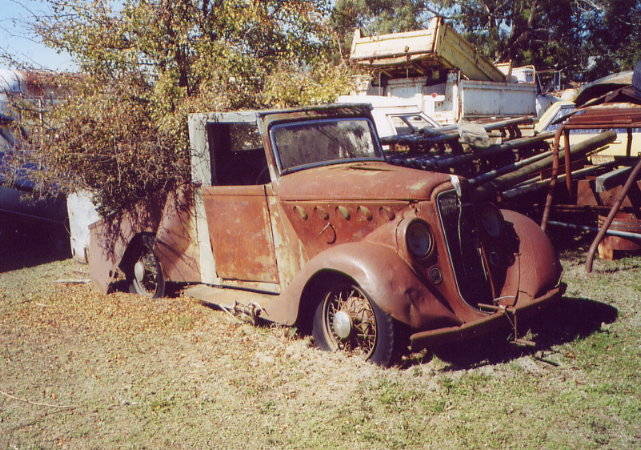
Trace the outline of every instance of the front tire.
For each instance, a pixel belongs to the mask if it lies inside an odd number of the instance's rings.
[[[159,298],[165,296],[165,283],[161,265],[158,258],[153,249],[155,241],[153,237],[149,236],[142,236],[141,242],[135,251],[135,255],[128,274],[129,290],[132,293],[151,298]]]
[[[384,367],[389,367],[399,360],[405,342],[403,329],[402,325],[380,309],[356,283],[346,280],[327,280],[332,286],[327,286],[320,290],[317,304],[314,314],[312,328],[312,335],[316,344],[320,349],[328,351],[341,351],[351,356],[357,356]]]

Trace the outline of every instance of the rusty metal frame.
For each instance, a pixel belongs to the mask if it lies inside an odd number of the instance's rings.
[[[584,114],[575,114],[565,123],[560,126],[555,135],[552,151],[553,160],[551,176],[541,223],[541,228],[545,231],[548,224],[553,201],[559,167],[559,151],[561,134],[564,138],[564,164],[566,189],[569,195],[573,195],[574,184],[572,178],[571,161],[569,137],[571,130],[577,130],[626,129],[629,141],[627,147],[631,147],[631,139],[632,129],[641,127],[641,108],[604,108],[602,109],[584,109]],[[586,272],[591,273],[595,253],[599,243],[601,242],[634,181],[641,170],[641,157],[629,175],[622,190],[618,195],[608,214],[607,218],[600,228],[588,251],[585,266]]]
[[[611,209],[607,217],[597,234],[591,245],[586,260],[585,269],[588,274],[592,271],[593,262],[595,253],[599,244],[605,235],[626,196],[632,185],[641,171],[641,157],[634,167]]]

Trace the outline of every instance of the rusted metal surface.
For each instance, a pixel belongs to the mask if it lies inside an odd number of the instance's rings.
[[[301,203],[307,214],[306,220],[287,202],[290,221],[297,224],[294,228],[310,258],[281,295],[279,301],[266,306],[266,314],[273,319],[293,325],[298,317],[297,303],[304,294],[307,283],[321,272],[328,271],[343,273],[353,279],[371,295],[383,310],[398,320],[415,328],[423,328],[470,323],[486,318],[486,314],[471,306],[461,296],[451,264],[447,263],[448,249],[434,204],[434,198],[438,193],[451,189],[448,182],[433,190],[431,198],[425,198],[412,209],[406,202],[404,209],[402,203],[391,204],[388,209],[396,211],[393,217],[385,213],[380,223],[366,224],[366,217],[350,222],[328,203]],[[520,301],[526,302],[558,284],[561,269],[550,242],[533,221],[515,212],[503,211],[506,222],[518,237],[516,245],[507,256],[504,273],[493,273],[500,289],[496,296],[500,305],[520,305]],[[421,218],[429,224],[435,238],[435,251],[428,261],[416,263],[401,245],[403,225],[414,218]],[[348,225],[343,230],[346,237],[336,245],[328,243],[318,231],[325,229],[322,220],[329,222],[336,220]],[[437,283],[424,283],[436,267],[442,274]],[[374,231],[365,228],[364,237],[356,237],[346,234],[373,224]],[[373,210],[382,203],[365,203]],[[502,242],[494,248],[510,248]],[[359,210],[354,204],[349,211]],[[386,211],[381,205],[378,211]]]
[[[550,210],[554,201],[555,190],[559,168],[560,148],[560,141],[562,134],[564,137],[564,145],[567,146],[563,149],[565,177],[565,184],[568,194],[572,195],[574,192],[574,184],[572,178],[572,167],[570,157],[573,148],[581,147],[583,150],[575,153],[584,154],[610,142],[616,138],[616,134],[613,130],[605,131],[574,146],[569,146],[569,130],[574,128],[573,122],[569,121],[557,130],[552,150],[552,171],[541,224],[542,229],[545,230],[547,222],[550,216]],[[600,128],[593,124],[585,127],[590,128]],[[570,120],[580,117],[575,115]],[[576,125],[582,127],[585,125]]]
[[[401,200],[415,200],[428,198],[435,187],[449,180],[449,175],[435,173],[428,176],[422,171],[394,166],[384,162],[360,162],[321,167],[310,170],[293,173],[281,178],[274,188],[275,194],[284,201],[317,200],[326,200],[329,196],[343,200],[378,199]]]
[[[641,171],[641,157],[631,172],[627,180],[617,198],[604,222],[601,226],[589,249],[585,266],[586,272],[590,273],[592,271],[593,261],[597,248],[617,213],[618,213],[622,203],[631,187],[638,178]]]
[[[641,219],[634,214],[630,213],[626,213],[619,212],[615,216],[609,227],[608,232],[613,234],[610,236],[606,236],[599,245],[599,254],[605,253],[609,253],[609,259],[613,259],[613,252],[618,251],[633,251],[641,249]],[[604,224],[606,216],[599,216],[598,221],[599,228]]]
[[[548,286],[556,285],[560,278],[562,269],[555,250],[547,237],[534,221],[523,215],[512,211],[503,210],[504,219],[513,225],[516,234],[519,238],[519,246],[518,251],[520,260],[519,283],[519,297],[524,296],[532,298],[541,296]]]
[[[508,319],[508,314],[517,314],[527,316],[540,311],[543,308],[548,307],[550,303],[558,301],[565,290],[565,285],[550,290],[540,297],[533,299],[527,303],[523,303],[520,307],[500,309],[493,314],[474,322],[469,322],[461,326],[455,327],[449,327],[415,333],[409,337],[412,342],[413,348],[420,348],[430,346],[436,346],[458,341],[468,340],[482,336],[496,330],[501,327],[508,330],[512,325]]]
[[[582,207],[600,207],[608,211],[622,191],[623,184],[618,185],[602,191],[599,191],[595,185],[595,180],[586,179],[576,181],[577,188],[576,205]],[[628,208],[639,207],[639,202],[630,197],[633,192],[629,192],[624,198],[621,205],[622,208]],[[641,180],[636,180],[635,185],[630,190],[636,192],[641,191]],[[561,207],[571,206],[569,205],[557,205]],[[629,172],[626,177],[629,176]],[[635,197],[638,195],[635,193]]]
[[[559,143],[562,134],[566,150],[569,144],[569,134],[571,130],[609,129],[611,134],[620,129],[628,130],[628,154],[631,154],[632,138],[632,130],[641,127],[641,108],[632,104],[616,104],[618,97],[614,96],[610,99],[616,103],[611,104],[607,103],[609,97],[604,99],[605,104],[577,110],[557,131],[553,148],[553,170],[546,199],[541,226],[545,230],[553,206],[559,161]],[[588,252],[585,268],[587,272],[591,272],[594,256],[612,221],[622,206],[630,206],[638,211],[638,205],[631,199],[627,198],[628,193],[633,186],[637,187],[641,161],[637,160],[624,185],[617,187],[611,186],[627,171],[623,170],[603,177],[598,184],[589,180],[582,180],[575,184],[572,178],[570,160],[566,151],[564,168],[565,172],[565,187],[570,200],[579,205],[595,206],[612,205],[607,218],[601,226]],[[617,242],[613,238],[601,247],[603,256],[611,256],[613,248],[610,246]],[[633,97],[639,93],[632,93]]]
[[[599,127],[612,129],[619,128],[638,127],[641,122],[641,108],[626,108],[614,107],[608,108],[602,107],[590,109],[583,109],[581,114],[574,114],[563,127],[568,130],[573,129],[595,129]]]
[[[452,303],[435,292],[419,278],[415,272],[406,264],[392,248],[368,242],[348,243],[328,249],[311,260],[293,282],[289,289],[293,298],[304,293],[309,280],[327,270],[344,274],[356,281],[386,313],[411,327],[437,327],[458,324],[463,322],[453,310]],[[475,311],[469,311],[472,315]]]
[[[269,135],[270,124],[341,117],[369,117],[368,108],[344,106],[265,113],[246,113],[233,119],[260,126],[271,181],[265,184],[229,186],[212,185],[217,178],[216,164],[201,164],[195,186],[168,199],[161,208],[141,208],[145,220],[134,220],[128,215],[110,225],[118,232],[109,252],[103,250],[109,224],[100,223],[93,225],[90,258],[91,275],[105,290],[126,258],[128,249],[141,232],[155,235],[155,247],[166,281],[201,282],[205,284],[188,292],[207,297],[207,301],[227,303],[232,299],[255,309],[265,319],[284,324],[302,323],[318,304],[318,291],[338,274],[356,284],[382,311],[416,332],[472,328],[494,317],[481,307],[481,303],[517,310],[559,295],[560,265],[548,239],[533,221],[513,211],[500,211],[486,202],[473,203],[469,183],[454,176],[399,167],[380,161],[333,162],[281,175],[274,166],[276,160]],[[421,256],[410,244],[414,236],[409,228],[418,223],[429,245]],[[227,118],[223,113],[210,123],[206,117],[189,130],[207,132]],[[198,149],[202,158],[225,149],[216,141]],[[236,288],[259,290],[258,295],[233,295]],[[211,251],[212,264],[203,265],[203,251]],[[499,228],[482,223],[483,213]]]
[[[383,225],[389,222],[390,211],[395,212],[392,217],[401,210],[407,208],[407,202],[381,201],[364,201],[356,202],[347,200],[339,203],[316,201],[288,201],[282,202],[283,209],[298,238],[305,243],[303,251],[306,257],[310,258],[331,246],[348,242],[359,241]],[[303,212],[302,218],[299,212]]]
[[[127,250],[136,237],[144,233],[156,236],[155,243],[165,278],[175,281],[200,281],[197,262],[198,256],[193,223],[192,194],[190,190],[180,190],[163,199],[151,199],[138,205],[120,216],[113,216],[96,222],[89,226],[90,238],[88,253],[89,272],[91,277],[103,292],[107,292],[113,282],[124,276],[122,264]]]
[[[606,235],[598,245],[598,254],[601,259],[614,260],[615,256],[618,252],[628,252],[641,250],[641,233],[636,233],[640,238],[636,240],[633,240],[628,237],[617,236],[609,234],[619,231],[612,228],[614,224],[611,225],[606,234]]]
[[[628,252],[641,250],[641,219],[635,215],[630,213],[623,213],[619,212],[615,216],[608,229],[606,235],[598,245],[598,254],[600,258],[611,260],[615,259],[615,256],[621,252]],[[603,224],[606,217],[599,215],[598,224],[600,228]]]
[[[238,280],[278,283],[278,274],[264,186],[224,186],[208,187],[204,189],[204,201],[212,247],[215,255],[217,273],[220,278]]]
[[[178,282],[188,282],[201,281],[198,264],[199,254],[197,239],[193,199],[193,192],[191,188],[184,188],[168,196],[156,233],[156,240],[155,247],[166,278]]]

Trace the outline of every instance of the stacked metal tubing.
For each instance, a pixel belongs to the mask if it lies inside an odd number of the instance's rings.
[[[382,137],[380,142],[384,145],[396,144],[405,145],[419,144],[428,146],[450,141],[458,140],[460,136],[457,125],[449,125],[439,129],[427,128],[423,129],[419,134],[398,135]],[[520,132],[518,125],[532,124],[533,120],[530,116],[517,118],[483,124],[483,128],[488,132],[500,130],[503,135],[507,132],[513,137],[520,137]]]
[[[612,167],[615,163],[611,162],[571,171],[571,162],[573,157],[582,157],[614,141],[618,135],[610,129],[580,143],[570,146],[568,128],[563,126],[556,132],[542,133],[533,137],[516,139],[500,144],[493,145],[481,150],[456,154],[430,154],[412,155],[388,153],[388,160],[392,163],[426,170],[449,171],[463,164],[482,159],[487,159],[502,153],[532,146],[554,137],[553,150],[540,153],[525,159],[488,171],[468,180],[471,185],[476,185],[477,196],[487,198],[500,193],[501,198],[510,199],[549,186],[541,225],[544,231],[548,224],[570,228],[585,229],[598,232],[589,250],[586,262],[586,271],[591,272],[594,255],[599,244],[606,234],[617,235],[629,238],[641,238],[632,232],[622,236],[617,232],[609,232],[608,229],[632,184],[641,171],[641,159],[635,166],[611,209],[604,223],[599,229],[549,220],[553,194],[558,180],[564,180],[568,193],[572,192],[572,180],[581,177],[598,173]],[[420,135],[398,136],[382,139],[383,144],[417,145],[427,147],[458,140],[459,136],[457,131],[449,129],[442,133],[432,132],[430,136]],[[553,170],[548,180],[530,179],[532,174],[539,172],[551,165]],[[565,174],[559,175],[560,157],[564,159]],[[501,123],[486,125],[486,130],[501,128]],[[564,134],[564,150],[560,151],[559,146],[561,134]]]
[[[543,188],[548,182],[534,179],[528,180],[532,175],[554,164],[554,156],[552,151],[546,151],[527,158],[483,173],[468,180],[471,185],[476,185],[479,192],[489,191],[505,193],[507,199]],[[426,170],[441,171],[449,171],[471,161],[489,159],[497,155],[524,148],[532,148],[555,136],[555,132],[545,132],[532,137],[520,138],[474,151],[460,154],[405,154],[393,152],[387,152],[387,158],[390,163]],[[382,140],[383,144],[401,143],[407,145],[413,145],[428,146],[458,139],[458,133],[447,132],[442,134],[434,134],[430,136],[414,135],[389,137]],[[613,141],[617,137],[615,132],[605,132],[569,148],[567,159],[571,157],[583,156]],[[591,174],[602,170],[607,166],[603,165],[591,168],[583,169],[574,172],[575,176]],[[487,128],[497,129],[496,124],[491,124]],[[522,186],[516,186],[522,182],[526,183]]]
[[[547,152],[544,157],[536,159],[532,158],[533,160],[527,164],[512,171],[506,171],[499,169],[470,180],[471,184],[478,184],[477,179],[481,179],[486,183],[490,183],[499,190],[503,190],[512,187],[518,183],[531,177],[532,174],[540,171],[550,166],[555,161],[552,152]],[[570,147],[562,153],[568,160],[572,157],[582,157],[591,152],[600,148],[616,139],[616,133],[613,131],[607,131]],[[552,175],[556,177],[557,173]]]
[[[496,155],[538,144],[554,136],[554,132],[546,132],[533,137],[515,139],[501,144],[492,145],[484,149],[467,153],[452,155],[447,154],[435,155],[430,154],[424,155],[409,155],[397,154],[390,152],[387,155],[388,160],[394,164],[399,164],[420,169],[440,171],[459,166],[477,159],[486,159]],[[458,134],[447,134],[432,137],[412,136],[412,143],[424,145],[440,143],[459,139]],[[388,143],[392,141],[391,139],[384,139],[382,143]],[[402,141],[406,143],[410,142],[407,137]],[[398,143],[399,139],[393,142]]]

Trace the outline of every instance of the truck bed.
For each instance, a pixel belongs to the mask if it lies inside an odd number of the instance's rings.
[[[356,30],[352,44],[350,59],[357,64],[372,67],[387,67],[403,65],[404,63],[425,69],[436,67],[450,69],[460,69],[464,75],[473,80],[502,82],[506,80],[504,74],[496,68],[492,62],[481,54],[466,40],[457,33],[440,18],[435,18],[430,21],[427,29],[407,32],[367,37],[361,36],[360,30]]]

